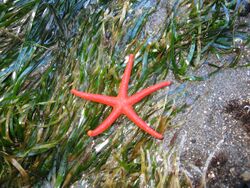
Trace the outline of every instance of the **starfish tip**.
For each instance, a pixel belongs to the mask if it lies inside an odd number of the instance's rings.
[[[129,59],[134,59],[134,54],[130,54],[129,57]]]
[[[90,130],[87,132],[88,136],[92,137],[93,135],[93,131]]]
[[[163,140],[164,137],[162,135],[157,139],[162,140]]]
[[[71,92],[73,94],[74,94],[76,90],[75,89],[71,89],[70,93]]]

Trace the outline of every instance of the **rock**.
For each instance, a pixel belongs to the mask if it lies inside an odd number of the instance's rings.
[[[250,171],[245,171],[245,172],[241,174],[241,179],[242,177],[243,181],[247,181],[245,182],[250,181]]]

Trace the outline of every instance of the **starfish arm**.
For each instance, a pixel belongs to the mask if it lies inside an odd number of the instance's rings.
[[[84,99],[92,101],[97,102],[111,106],[114,106],[116,104],[116,100],[115,97],[105,96],[106,95],[92,94],[78,91],[74,89],[72,89],[71,92],[73,94]]]
[[[154,137],[158,139],[163,139],[163,136],[159,133],[154,130],[145,123],[136,113],[132,108],[127,108],[125,114],[128,118],[132,121],[140,128]]]
[[[119,95],[125,97],[127,96],[128,86],[130,78],[131,72],[133,65],[134,60],[134,56],[135,55],[131,54],[129,55],[129,59],[124,73],[122,79],[119,90]]]
[[[150,94],[164,87],[171,85],[171,82],[167,81],[169,82],[162,82],[155,85],[149,87],[140,91],[137,93],[133,95],[129,98],[129,102],[131,105],[136,103],[138,102],[145,97]]]
[[[87,134],[91,137],[96,136],[100,134],[109,128],[120,115],[121,113],[119,109],[113,109],[113,110],[109,116],[95,129],[93,130],[89,130]]]

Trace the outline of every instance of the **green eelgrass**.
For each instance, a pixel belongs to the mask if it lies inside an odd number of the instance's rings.
[[[145,25],[158,6],[145,8],[140,11],[136,5],[137,1],[104,1],[94,2],[85,0],[65,1],[17,0],[19,1],[6,1],[0,4],[0,139],[0,184],[6,187],[20,187],[25,185],[40,186],[48,184],[54,187],[67,187],[84,176],[89,183],[98,186],[132,186],[155,185],[162,188],[167,185],[178,186],[189,183],[186,173],[183,182],[179,180],[178,167],[165,172],[166,164],[157,162],[157,152],[156,141],[136,128],[128,120],[119,119],[115,125],[94,140],[86,135],[87,130],[95,128],[109,113],[110,109],[102,105],[79,99],[70,94],[70,89],[74,88],[88,92],[110,95],[116,95],[121,77],[125,66],[124,57],[130,53],[138,53],[131,78],[131,93],[165,78],[170,69],[178,80],[202,80],[203,78],[188,75],[188,70],[192,67],[199,67],[202,58],[209,53],[231,53],[235,47],[233,41],[235,35],[245,37],[235,29],[236,14],[239,1],[229,4],[222,0],[202,1],[193,1],[185,0],[176,2],[154,40],[146,34]],[[168,128],[168,120],[177,113],[180,108],[171,107],[171,100],[160,104],[152,100],[145,100],[137,106],[138,112],[153,125],[158,125],[158,131],[163,132]],[[174,161],[178,160],[176,146],[171,146],[169,153],[162,153],[161,156],[170,158]],[[145,105],[150,105],[150,111],[141,107]],[[153,117],[156,111],[159,115]],[[155,156],[148,153],[154,152]]]

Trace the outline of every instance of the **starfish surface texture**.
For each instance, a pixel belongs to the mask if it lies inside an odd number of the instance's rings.
[[[131,96],[128,96],[128,86],[132,68],[134,60],[134,55],[130,53],[129,58],[120,86],[118,95],[115,97],[96,94],[92,94],[78,91],[74,89],[70,90],[73,94],[84,99],[104,104],[113,107],[113,109],[111,113],[98,127],[93,130],[89,130],[87,134],[91,137],[98,135],[110,127],[119,116],[123,114],[125,115],[140,128],[154,137],[158,139],[163,139],[162,135],[154,130],[145,123],[136,113],[133,108],[133,105],[137,103],[145,97],[154,92],[162,88],[171,84],[169,81],[160,83],[149,87]]]

